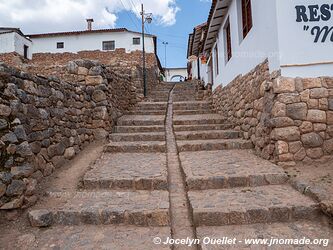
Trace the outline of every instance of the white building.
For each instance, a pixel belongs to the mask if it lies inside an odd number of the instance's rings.
[[[188,46],[187,56],[188,60],[188,70],[189,78],[192,79],[197,79],[202,80],[205,82],[209,82],[208,76],[209,76],[208,72],[208,68],[206,62],[206,58],[204,54],[202,52],[203,41],[204,41],[206,29],[207,27],[206,23],[203,23],[203,24],[196,26],[193,31],[194,32],[189,35]]]
[[[134,31],[130,31],[124,28],[119,28],[117,29],[108,29],[90,30],[65,32],[38,34],[27,35],[33,42],[33,53],[59,53],[70,52],[75,53],[86,50],[91,51],[95,50],[108,51],[112,51],[123,47],[127,53],[138,50],[142,50],[142,34]],[[147,53],[155,53],[155,49],[156,37],[147,33],[145,36],[145,49]]]
[[[16,28],[4,28],[0,27],[0,54],[3,53],[11,53],[15,52],[24,57],[24,58],[31,59],[32,57],[32,41],[24,36],[20,29]]]
[[[208,82],[213,83],[214,88],[220,84],[226,85],[239,75],[247,73],[256,66],[268,58],[270,71],[281,70],[282,76],[301,77],[333,76],[333,4],[325,0],[297,0],[293,1],[287,0],[213,0],[207,23],[207,29],[201,49],[201,53],[207,56],[207,74]]]
[[[186,77],[187,79],[188,77],[188,75],[187,68],[166,68],[164,69],[165,75],[165,81],[170,82],[180,81],[184,81]]]
[[[88,25],[87,30],[38,34],[25,35],[17,28],[0,28],[0,53],[6,53],[15,52],[27,58],[31,59],[33,54],[38,53],[62,53],[67,52],[76,53],[80,51],[92,51],[96,50],[105,51],[114,51],[117,49],[124,49],[128,53],[135,51],[142,51],[142,33],[131,31],[125,28],[107,29],[100,29],[96,30],[92,29],[92,19],[87,19]],[[157,53],[157,39],[155,35],[145,34],[144,40],[146,53]]]

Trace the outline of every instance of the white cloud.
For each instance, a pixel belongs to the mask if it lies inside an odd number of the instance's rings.
[[[139,14],[141,7],[141,1],[144,3],[146,12],[153,12],[154,20],[158,25],[168,26],[176,23],[176,15],[179,9],[176,4],[176,0],[87,0],[0,0],[0,26],[20,27],[26,33],[32,33],[56,31],[81,30],[86,27],[85,19],[93,17],[95,21],[94,28],[112,28],[116,26],[117,16],[123,10],[134,12],[139,18]]]

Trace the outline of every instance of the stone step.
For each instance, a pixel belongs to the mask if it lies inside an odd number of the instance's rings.
[[[37,240],[30,247],[29,242],[24,244],[24,249],[80,249],[85,250],[92,249],[133,250],[142,249],[149,250],[153,250],[157,248],[153,241],[155,237],[160,237],[163,241],[171,237],[171,232],[170,227],[144,227],[128,225],[93,225],[65,226],[58,225],[56,226],[38,231],[38,234],[34,234]],[[170,250],[170,245],[159,244],[157,249]],[[22,249],[21,247],[13,248],[13,243],[9,244],[5,249]]]
[[[283,184],[288,181],[288,177],[282,168],[270,162],[255,156],[251,150],[221,150],[219,151],[180,152],[179,156],[184,172],[187,185],[190,190],[220,189],[225,188],[244,187],[248,187]]]
[[[164,115],[166,114],[166,110],[131,110],[133,111],[129,111],[125,114],[128,115]]]
[[[218,139],[214,140],[183,140],[177,141],[177,145],[179,152],[188,151],[204,151],[220,150],[241,149],[250,149],[254,148],[252,142],[241,139]]]
[[[141,102],[136,105],[136,109],[143,110],[159,110],[166,109],[167,105],[167,102]]]
[[[200,115],[192,115],[174,116],[173,119],[173,124],[176,125],[192,125],[215,124],[221,124],[225,122],[225,118],[218,114],[204,114]]]
[[[166,150],[165,142],[159,141],[141,141],[137,142],[112,142],[108,144],[104,147],[104,152],[111,152],[113,153],[122,152],[135,153],[133,152],[139,153],[160,152],[165,152]]]
[[[165,133],[163,132],[146,132],[144,133],[116,133],[110,134],[110,140],[115,142],[128,141],[165,141]]]
[[[197,101],[193,102],[174,102],[173,105],[173,109],[176,110],[187,110],[204,109],[212,109],[211,102],[201,101]]]
[[[164,129],[165,131],[164,125],[157,125],[155,126],[117,126],[114,128],[114,132],[117,133],[133,133],[150,132],[164,132]]]
[[[195,110],[174,110],[174,115],[188,115],[205,114],[217,114],[213,111],[208,109],[199,109]]]
[[[212,124],[194,125],[174,125],[174,130],[177,131],[192,131],[209,130],[222,130],[234,128],[232,124],[228,124],[222,123],[224,124]]]
[[[49,208],[38,210],[33,210],[29,212],[29,219],[32,226],[39,226],[39,222],[41,218],[49,217],[49,225],[74,225],[91,224],[96,225],[119,224],[143,226],[169,226],[169,195],[167,191],[128,191],[124,192],[116,191],[107,191],[109,192],[97,191],[92,192],[86,191],[84,192],[77,192],[72,195],[65,193],[58,193],[59,200],[63,196],[71,196],[66,204],[56,208]]]
[[[236,139],[240,137],[240,132],[236,131],[228,130],[208,130],[204,131],[186,131],[176,132],[176,139],[179,140],[197,140],[216,139]]]
[[[117,154],[104,153],[101,158],[98,159],[91,168],[84,176],[82,181],[84,189],[120,189],[143,190],[168,190],[167,175],[166,156],[162,153],[115,153]]]
[[[319,216],[320,213],[317,204],[308,197],[301,194],[288,185],[272,185],[268,186],[242,188],[196,191],[190,191],[188,194],[191,208],[193,212],[194,222],[195,226],[218,226],[229,225],[282,222],[304,219],[313,219]]]
[[[302,249],[326,249],[331,243],[327,239],[331,239],[333,234],[333,229],[327,222],[301,220],[301,221],[281,223],[263,224],[237,225],[220,226],[220,227],[215,226],[209,227],[204,226],[196,228],[197,237],[200,239],[202,249],[208,249],[206,246],[211,246],[209,249],[214,250],[221,249],[221,245],[205,244],[204,240],[211,239],[236,239],[236,244],[234,245],[225,244],[225,249],[283,249],[287,250]],[[318,239],[325,239],[321,244],[305,245],[302,243],[293,245],[289,244],[281,244],[275,243],[269,246],[271,239],[275,240],[280,239],[301,239],[304,237],[311,240]],[[257,244],[253,242],[249,243],[244,241],[250,239],[258,240]]]
[[[117,124],[119,126],[140,126],[159,125],[164,125],[165,117],[164,115],[124,115],[118,119]]]

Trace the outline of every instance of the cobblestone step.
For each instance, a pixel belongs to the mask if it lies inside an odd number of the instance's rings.
[[[176,132],[176,139],[179,140],[196,140],[215,139],[236,139],[240,137],[240,132],[236,131],[226,130],[208,130],[204,131],[188,131]]]
[[[89,250],[93,249],[132,250],[144,249],[147,250],[154,250],[157,248],[153,241],[154,237],[159,237],[164,240],[171,237],[170,228],[168,227],[146,227],[123,225],[84,225],[72,227],[73,226],[63,226],[59,225],[51,228],[40,230],[35,234],[37,239],[37,245],[34,247],[25,246],[25,249],[74,249]],[[170,249],[170,245],[158,245],[158,249]],[[13,249],[12,247],[6,249]]]
[[[166,109],[167,105],[167,102],[141,102],[136,105],[136,108],[142,110],[154,110],[159,109],[157,110]]]
[[[222,124],[212,124],[194,125],[174,125],[174,130],[177,131],[192,131],[209,130],[222,130],[234,128],[232,124],[228,124],[224,123]]]
[[[176,125],[195,125],[214,124],[222,124],[225,122],[225,118],[218,114],[202,114],[200,115],[188,115],[178,116],[174,116],[173,120],[173,124]]]
[[[165,141],[165,133],[163,132],[146,132],[144,133],[114,133],[110,135],[110,140],[115,142],[128,141]]]
[[[190,191],[189,196],[190,204],[193,212],[194,222],[196,226],[216,226],[240,224],[269,223],[276,222],[285,222],[303,219],[313,219],[318,217],[320,213],[317,204],[308,197],[301,194],[288,185],[269,185],[271,186],[226,189],[197,191]]]
[[[262,159],[256,156],[249,150],[222,150],[220,151],[210,151],[188,152],[183,152],[179,154],[181,162],[185,175],[187,185],[190,190],[220,189],[225,188],[244,187],[248,187],[283,184],[287,182],[288,177],[282,168],[268,161]]]
[[[141,153],[158,152],[164,152],[166,151],[166,147],[165,142],[159,141],[141,141],[137,142],[112,142],[105,146],[104,148],[104,152],[116,153],[119,152]]]
[[[117,124],[119,126],[130,126],[135,125],[133,126],[138,126],[159,125],[164,125],[165,116],[161,115],[124,115],[118,119]]]
[[[155,125],[157,126],[117,126],[114,128],[114,132],[119,133],[133,133],[150,132],[164,132],[164,126],[160,125]]]
[[[122,192],[116,191],[100,192],[86,192],[78,192],[69,197],[68,202],[60,207],[56,208],[50,208],[38,210],[33,210],[29,212],[29,218],[32,226],[39,226],[38,222],[42,215],[49,217],[49,224],[71,225],[92,224],[94,225],[121,224],[143,226],[169,226],[169,199],[167,191],[134,191]],[[68,196],[68,193],[59,193],[58,196]]]
[[[126,115],[165,115],[166,111],[167,110],[131,110],[126,113]]]
[[[304,238],[309,239],[312,241],[316,239],[331,239],[333,234],[333,230],[331,226],[317,221],[298,221],[296,222],[264,224],[238,225],[233,225],[217,227],[216,226],[210,227],[199,227],[196,229],[198,238],[200,239],[202,249],[208,249],[212,250],[223,249],[276,249],[274,250],[282,249],[286,250],[303,249],[324,249],[328,246],[329,247],[327,240],[319,245],[311,244],[307,245],[301,244],[296,245],[280,244],[276,243],[268,247],[269,243],[271,239],[300,239]],[[211,239],[236,239],[236,244],[227,244],[222,246],[218,244],[204,244],[204,240],[207,237]],[[246,239],[268,239],[267,245],[251,244],[245,244]]]
[[[186,151],[203,151],[220,150],[241,149],[249,149],[253,148],[253,144],[250,142],[245,140],[239,139],[217,139],[215,140],[183,140],[177,141],[178,150],[181,152]]]
[[[174,111],[174,115],[189,115],[206,114],[216,114],[216,113],[208,109],[198,109],[196,110],[176,110]]]
[[[101,158],[97,160],[90,170],[83,176],[83,186],[87,189],[94,189],[98,188],[107,189],[121,189],[144,190],[167,190],[168,186],[167,179],[167,175],[166,158],[165,154],[157,153],[120,153],[114,154],[104,153]]]
[[[207,109],[211,110],[211,102],[201,101],[195,101],[193,102],[176,102],[172,105],[174,105],[174,110],[188,110],[203,109]]]

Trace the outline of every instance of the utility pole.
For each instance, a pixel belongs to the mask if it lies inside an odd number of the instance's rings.
[[[167,67],[167,48],[168,42],[162,42],[163,45],[165,45],[165,70]]]
[[[144,97],[148,96],[147,95],[147,87],[146,70],[146,64],[145,45],[145,22],[146,22],[150,24],[152,21],[152,14],[150,13],[145,13],[143,4],[141,4],[141,14],[140,12],[142,19],[142,51],[143,69],[143,81],[144,93]]]

